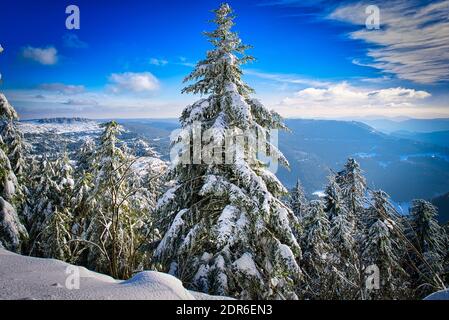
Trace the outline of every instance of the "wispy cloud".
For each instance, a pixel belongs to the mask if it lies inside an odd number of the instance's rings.
[[[45,91],[56,92],[60,94],[69,95],[77,94],[85,92],[85,87],[82,85],[71,85],[60,83],[44,83],[39,86],[39,89],[41,89]]]
[[[124,93],[128,92],[135,93],[140,93],[151,92],[159,89],[160,85],[159,81],[153,74],[149,72],[135,73],[129,72],[124,73],[116,73],[112,74],[109,78],[109,88],[112,92],[117,93]]]
[[[52,46],[47,47],[45,48],[41,48],[28,46],[28,47],[23,48],[22,52],[22,56],[26,59],[28,59],[34,61],[43,65],[55,65],[58,61],[58,53],[57,49]]]
[[[389,73],[395,74],[398,78],[426,84],[449,80],[449,0],[439,1],[421,5],[415,1],[405,1],[396,0],[379,3],[381,30],[368,30],[364,28],[349,34],[351,39],[364,41],[373,46],[368,49],[366,62],[355,58],[354,63],[359,65],[373,67]],[[356,25],[364,26],[366,17],[365,8],[369,4],[362,2],[340,6],[327,17],[331,19],[346,22]]]
[[[168,64],[169,62],[167,60],[155,58],[151,58],[150,60],[150,64],[152,65],[159,66],[164,66]]]
[[[92,99],[70,99],[63,103],[66,105],[77,106],[97,106],[98,104],[98,102],[96,100]]]
[[[83,49],[88,47],[88,44],[80,39],[79,39],[78,35],[72,33],[68,33],[68,34],[63,35],[63,42],[65,47],[72,48]]]
[[[188,61],[189,60],[185,57],[181,56],[176,59],[170,60],[171,61],[163,59],[153,58],[150,59],[150,63],[151,65],[160,66],[165,66],[169,64],[171,65],[175,65],[189,67],[195,67],[196,64]]]
[[[292,74],[270,73],[265,72],[252,69],[245,69],[244,72],[245,74],[257,77],[261,79],[269,80],[281,83],[293,84],[310,86],[321,87],[330,86],[331,82],[324,81],[312,79],[308,78],[304,76]]]
[[[307,7],[311,6],[322,5],[322,4],[331,2],[333,1],[325,0],[265,0],[267,1],[262,1],[258,4],[261,6],[280,6],[301,7]]]

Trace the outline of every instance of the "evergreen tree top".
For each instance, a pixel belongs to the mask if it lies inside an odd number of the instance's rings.
[[[427,201],[421,199],[417,199],[412,201],[412,206],[410,210],[410,212],[412,216],[417,218],[419,217],[424,220],[429,220],[436,219],[438,214],[438,210],[434,205]]]
[[[345,164],[343,171],[339,172],[336,177],[336,181],[342,189],[344,196],[349,192],[355,195],[361,196],[365,194],[366,189],[367,185],[366,184],[366,180],[363,175],[363,172],[358,162],[354,158],[349,158]]]
[[[349,158],[346,163],[345,166],[345,172],[348,173],[361,173],[362,171],[359,164],[355,159],[351,158]]]
[[[114,120],[110,121],[105,123],[103,123],[99,126],[106,128],[113,129],[113,128],[117,128],[122,127]]]
[[[122,133],[123,131],[123,127],[113,120],[109,122],[101,124],[101,128],[102,126],[104,128],[104,132],[102,134],[101,139],[102,143],[104,143],[110,141],[116,142],[116,137]]]
[[[206,58],[198,63],[192,73],[185,78],[183,82],[195,81],[195,83],[184,88],[181,93],[210,94],[223,95],[226,91],[232,89],[235,85],[240,95],[246,96],[255,91],[241,80],[242,72],[239,66],[255,59],[244,52],[251,47],[244,45],[236,32],[231,30],[234,25],[234,16],[231,7],[225,3],[218,9],[213,11],[215,14],[215,19],[211,21],[218,26],[214,31],[204,33],[210,42],[215,48],[208,52]]]

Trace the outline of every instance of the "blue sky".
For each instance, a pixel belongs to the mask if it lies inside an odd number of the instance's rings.
[[[380,1],[380,30],[368,30],[365,25],[367,6],[376,3],[359,1],[234,0],[229,2],[237,14],[236,28],[244,42],[255,46],[250,52],[258,60],[244,68],[246,81],[256,89],[256,96],[270,108],[277,110],[285,117],[326,118],[392,117],[449,117],[449,1],[391,1],[386,8]],[[4,51],[0,57],[1,89],[24,118],[59,116],[79,116],[97,118],[155,118],[178,117],[183,107],[199,97],[180,94],[183,79],[211,46],[201,33],[214,28],[208,21],[213,17],[210,11],[220,5],[221,1],[161,1],[117,0],[79,1],[45,0],[37,2],[21,0],[3,0],[1,4],[0,43]],[[81,11],[81,30],[67,30],[65,8],[75,3]]]

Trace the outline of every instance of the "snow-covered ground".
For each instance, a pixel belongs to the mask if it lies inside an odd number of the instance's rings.
[[[45,259],[22,256],[0,249],[0,299],[27,300],[31,299],[44,300],[148,300],[198,300],[219,299],[223,297],[214,297],[190,291],[183,287],[181,281],[167,274],[148,271],[136,274],[132,279],[125,281],[116,280],[108,276],[93,272],[82,267],[78,267],[53,259]]]
[[[163,174],[163,173],[167,168],[167,163],[157,158],[153,157],[141,157],[137,159],[137,160],[131,167],[139,176],[143,176],[149,172],[156,174]]]
[[[98,133],[102,131],[99,123],[95,121],[75,121],[63,123],[55,122],[48,122],[24,121],[19,124],[21,131],[25,134],[38,134],[51,133],[55,134],[78,133]]]
[[[425,298],[424,300],[449,300],[449,290],[443,290],[434,293]]]

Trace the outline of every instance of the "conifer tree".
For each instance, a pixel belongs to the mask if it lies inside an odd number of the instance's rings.
[[[94,165],[96,144],[94,139],[89,138],[84,141],[80,148],[77,159],[77,172],[79,176],[82,176],[86,172],[93,168]]]
[[[344,166],[344,170],[338,173],[336,177],[336,181],[341,189],[342,198],[348,211],[348,217],[353,229],[353,233],[356,243],[357,271],[358,279],[357,283],[358,287],[358,298],[363,300],[365,298],[365,279],[364,272],[365,266],[363,262],[363,246],[365,239],[366,231],[367,233],[366,226],[365,205],[367,202],[366,195],[367,189],[366,182],[359,164],[354,159],[349,158]]]
[[[73,168],[70,163],[67,152],[54,162],[55,176],[52,180],[47,198],[51,198],[51,202],[47,205],[45,221],[43,223],[40,240],[42,244],[42,253],[44,257],[50,257],[65,261],[72,261],[71,241],[72,237],[71,230],[73,222],[73,213],[72,202],[74,182],[73,177]]]
[[[336,180],[341,189],[342,195],[351,216],[351,218],[354,223],[354,227],[357,229],[363,228],[363,210],[366,198],[366,182],[359,164],[353,159],[349,158],[346,163],[343,170],[337,174]]]
[[[77,163],[75,176],[74,195],[72,200],[73,214],[73,221],[72,232],[75,238],[82,239],[86,237],[85,233],[91,221],[90,212],[95,203],[95,199],[90,196],[94,186],[94,177],[93,172],[95,168],[96,142],[92,139],[86,139],[80,148],[77,158]],[[74,251],[79,254],[87,248],[82,244],[84,243],[76,242]],[[86,265],[86,256],[82,258],[82,263]]]
[[[202,143],[213,146],[216,162],[208,163],[204,158],[204,149],[202,161],[195,162],[195,148],[193,142],[185,143],[172,165],[171,176],[175,181],[175,186],[167,191],[158,204],[159,215],[162,219],[161,229],[164,235],[155,253],[162,271],[170,272],[192,288],[210,293],[251,299],[296,298],[295,291],[301,271],[298,265],[301,251],[293,232],[293,224],[297,223],[297,219],[289,208],[278,199],[288,191],[268,169],[266,164],[256,158],[256,145],[252,143],[236,143],[237,137],[249,131],[244,140],[252,142],[262,139],[263,146],[269,148],[271,158],[284,164],[289,164],[280,152],[268,140],[271,130],[284,128],[279,115],[269,111],[257,100],[249,97],[253,91],[242,79],[241,65],[254,59],[244,53],[248,46],[243,45],[237,34],[232,31],[234,16],[229,4],[223,4],[215,12],[216,31],[205,33],[213,47],[185,80],[195,82],[182,89],[184,93],[198,93],[206,97],[189,106],[183,112],[181,118],[182,132],[173,143],[177,144],[183,136],[195,137],[195,123],[200,122],[201,132],[210,132],[202,136]],[[234,142],[232,150],[222,150],[228,133]],[[232,154],[232,161],[222,161],[228,152]],[[256,139],[254,131],[262,132]],[[188,163],[179,160],[188,158]]]
[[[23,191],[16,173],[21,176],[24,163],[22,156],[22,151],[23,143],[22,136],[15,123],[19,119],[15,110],[9,103],[4,95],[0,92],[0,243],[9,250],[20,252],[23,244],[28,238],[28,234],[23,224],[20,212],[23,201]]]
[[[330,224],[321,201],[315,200],[310,203],[309,209],[302,221],[304,225],[304,233],[301,239],[301,245],[303,253],[302,267],[305,273],[305,277],[304,298],[319,299],[328,299],[332,297],[332,291],[330,285],[331,275],[334,271],[335,255],[331,242],[329,233],[330,229]]]
[[[437,208],[430,203],[424,200],[414,200],[411,207],[410,212],[412,230],[410,237],[417,252],[412,252],[412,257],[415,268],[415,272],[412,274],[413,278],[413,286],[419,296],[423,297],[433,292],[444,288],[443,278],[442,275],[444,271],[444,260],[448,250],[448,244],[447,235],[443,227],[441,227],[436,219],[438,213]]]
[[[341,188],[337,183],[334,176],[330,176],[328,186],[326,187],[324,200],[325,202],[325,210],[331,225],[329,232],[330,242],[334,250],[334,270],[332,270],[332,290],[334,294],[333,298],[338,299],[353,299],[357,297],[357,283],[361,270],[358,269],[358,258],[356,248],[356,241],[354,235],[353,225],[350,218],[348,210],[343,200]]]
[[[96,204],[95,200],[91,195],[94,186],[93,181],[93,174],[86,170],[76,178],[73,194],[74,194],[72,201],[73,215],[73,222],[71,230],[72,238],[72,255],[78,264],[84,265],[88,265],[87,260],[87,251],[88,247],[84,241],[87,237],[86,232],[91,222],[92,210]]]
[[[44,251],[43,246],[42,237],[48,218],[52,214],[54,205],[53,197],[55,197],[57,190],[56,183],[54,180],[56,174],[54,169],[54,165],[50,159],[45,155],[37,160],[32,162],[32,166],[30,172],[33,176],[32,182],[29,186],[30,197],[28,199],[25,212],[27,213],[26,217],[30,235],[29,254],[35,256],[44,256]]]
[[[140,253],[138,249],[142,239],[141,228],[147,217],[149,210],[140,206],[142,201],[135,200],[139,190],[133,183],[132,165],[135,161],[134,157],[127,153],[118,136],[123,130],[116,122],[112,121],[103,125],[104,129],[95,157],[93,173],[93,187],[90,193],[90,202],[92,209],[89,213],[89,225],[84,235],[85,239],[78,239],[86,244],[88,248],[88,266],[96,269],[97,271],[107,273],[116,278],[129,278],[138,266],[140,261],[139,257]]]
[[[0,135],[0,244],[7,249],[13,251],[20,253],[24,242],[26,242],[28,238],[28,234],[14,206],[16,194],[17,180],[12,169],[8,158],[4,150],[6,148]]]
[[[367,298],[376,299],[397,299],[405,296],[408,289],[408,282],[407,275],[402,265],[406,254],[407,245],[402,238],[403,232],[403,228],[395,210],[389,201],[389,196],[382,190],[372,192],[372,203],[367,212],[367,232],[363,248],[363,260],[367,266],[375,265],[379,270],[380,284],[380,288],[369,290],[366,295]]]
[[[289,201],[290,207],[295,215],[300,219],[307,210],[307,207],[308,203],[304,190],[299,179],[298,179],[296,184],[294,188],[291,190],[290,195]]]

